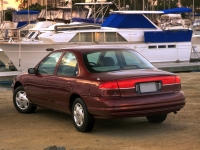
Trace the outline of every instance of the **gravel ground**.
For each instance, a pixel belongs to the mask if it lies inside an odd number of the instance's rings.
[[[80,133],[75,129],[70,115],[57,112],[42,108],[38,108],[34,114],[20,114],[15,109],[12,102],[12,92],[9,86],[0,86],[0,150],[39,150],[48,149],[52,146],[59,147],[59,149],[74,150],[153,150],[200,150],[200,117],[199,119],[200,111],[200,72],[194,72],[192,73],[179,73],[182,81],[182,89],[185,93],[186,97],[186,106],[180,111],[176,115],[172,113],[169,114],[167,119],[161,124],[151,124],[143,117],[123,119],[107,120],[96,120],[94,128],[91,133]]]

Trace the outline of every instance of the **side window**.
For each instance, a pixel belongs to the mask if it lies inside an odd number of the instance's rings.
[[[62,76],[76,76],[78,73],[78,69],[77,60],[74,54],[70,52],[66,52],[63,57],[59,65],[58,72],[57,70],[57,75]]]
[[[92,65],[97,65],[98,63],[99,58],[100,54],[100,52],[97,52],[93,53],[87,55],[88,62]]]
[[[38,68],[37,73],[42,74],[53,75],[56,65],[62,53],[63,52],[55,52],[57,53],[53,53],[44,59],[40,64]]]

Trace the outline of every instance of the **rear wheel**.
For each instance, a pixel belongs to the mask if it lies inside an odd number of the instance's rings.
[[[83,132],[91,131],[94,125],[95,121],[95,120],[91,114],[90,115],[85,104],[81,98],[76,98],[74,102],[73,101],[72,110],[72,117],[74,125],[78,131]]]
[[[152,123],[160,123],[164,121],[167,117],[167,114],[160,114],[160,115],[146,116],[147,120]]]
[[[35,111],[37,107],[29,102],[28,98],[26,97],[26,93],[23,87],[24,86],[20,86],[16,88],[13,95],[13,102],[16,109],[21,113],[31,113]]]

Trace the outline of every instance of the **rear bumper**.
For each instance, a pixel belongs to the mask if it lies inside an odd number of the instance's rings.
[[[112,118],[116,118],[135,117],[146,116],[160,114],[167,114],[173,112],[179,111],[180,109],[184,107],[185,103],[185,97],[182,91],[178,92],[159,95],[149,96],[142,96],[127,98],[122,98],[117,97],[112,99],[108,99],[101,97],[85,97],[84,100],[86,103],[89,112],[96,118],[108,118],[106,119]]]

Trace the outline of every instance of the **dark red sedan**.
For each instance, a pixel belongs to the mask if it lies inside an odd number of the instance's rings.
[[[145,116],[149,122],[156,123],[163,122],[166,118],[168,113],[174,112],[175,113],[185,106],[185,98],[184,94],[181,90],[181,85],[180,78],[175,74],[157,69],[138,53],[132,49],[111,47],[93,47],[81,47],[57,50],[53,51],[40,62],[38,64],[35,68],[28,69],[28,72],[17,76],[14,80],[12,85],[13,91],[13,100],[15,108],[22,113],[30,113],[35,111],[37,106],[41,106],[72,114],[72,118],[77,131],[84,132],[92,130],[95,122],[95,118],[105,118],[103,119],[115,118],[134,117]]]

